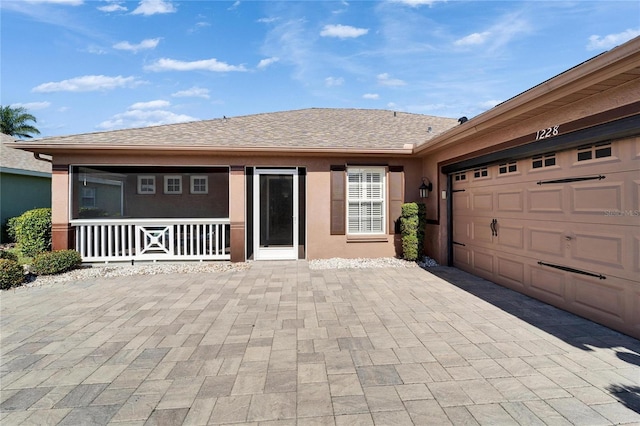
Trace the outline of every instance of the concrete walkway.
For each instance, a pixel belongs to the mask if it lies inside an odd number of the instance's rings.
[[[1,292],[1,372],[0,422],[4,425],[30,424],[195,425],[236,423],[269,425],[540,424],[567,425],[640,424],[640,342],[454,269],[440,267],[428,272],[418,268],[313,271],[303,262],[255,263],[248,270],[215,274],[163,275],[104,279]]]

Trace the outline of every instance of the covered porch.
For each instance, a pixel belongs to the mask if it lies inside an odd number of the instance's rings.
[[[70,166],[70,228],[73,246],[86,262],[152,261],[166,260],[181,261],[231,260],[229,204],[229,167],[107,166]]]

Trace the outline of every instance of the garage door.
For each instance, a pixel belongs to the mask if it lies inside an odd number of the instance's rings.
[[[640,137],[583,146],[574,149],[490,165],[486,167],[458,172],[452,175],[453,235],[453,254],[454,266],[628,334],[640,339]]]

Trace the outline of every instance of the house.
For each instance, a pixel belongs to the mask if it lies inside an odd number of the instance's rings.
[[[395,224],[403,202],[422,201],[427,204],[426,254],[443,264],[447,263],[639,338],[640,329],[640,37],[558,75],[467,121],[380,110],[308,109],[154,127],[58,137],[14,145],[18,148],[53,156],[53,243],[56,248],[76,247],[87,261],[158,259],[311,259],[335,257],[373,257],[397,255],[400,246]],[[428,198],[419,198],[419,187],[429,187]]]
[[[13,217],[19,216],[26,211],[36,208],[45,207],[51,207],[51,162],[35,159],[34,154],[7,146],[15,140],[11,136],[0,134],[1,147],[0,152],[0,225],[2,229],[0,236],[0,242],[4,243],[8,241],[6,230],[7,220]]]

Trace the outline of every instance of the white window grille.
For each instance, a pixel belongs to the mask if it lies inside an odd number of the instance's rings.
[[[385,233],[385,168],[348,168],[347,173],[347,232],[350,234],[381,234]]]
[[[208,176],[203,176],[195,175],[190,177],[191,194],[208,194]]]
[[[137,181],[138,185],[138,194],[155,194],[156,190],[156,181],[155,176],[145,175],[139,175]]]
[[[164,194],[182,194],[182,176],[178,175],[168,175],[164,177]]]

